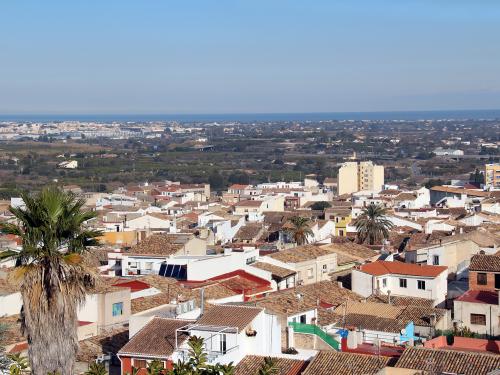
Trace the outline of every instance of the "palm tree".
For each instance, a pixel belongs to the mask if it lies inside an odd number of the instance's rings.
[[[300,246],[308,243],[308,236],[312,236],[313,233],[309,225],[311,221],[307,218],[296,216],[289,218],[289,225],[286,231],[289,235],[291,235],[295,243]]]
[[[258,372],[258,375],[278,375],[280,371],[280,368],[278,367],[276,359],[271,357],[264,357],[264,362]]]
[[[97,215],[93,212],[83,212],[84,200],[76,198],[74,194],[65,192],[55,187],[47,187],[34,196],[27,193],[20,194],[26,207],[8,208],[17,220],[16,224],[7,223],[0,226],[2,232],[21,236],[23,249],[12,257],[16,260],[16,268],[12,273],[12,281],[19,283],[23,304],[21,314],[22,328],[29,345],[28,355],[33,375],[41,375],[57,372],[61,375],[72,374],[78,348],[77,333],[77,307],[84,302],[87,291],[96,284],[96,273],[86,266],[82,256],[90,246],[98,245],[97,237],[101,235],[100,231],[86,229],[84,223]]]
[[[371,204],[366,208],[364,209],[361,215],[357,218],[356,223],[357,237],[359,242],[363,243],[368,240],[369,244],[372,245],[389,237],[389,232],[393,227],[394,225],[386,216],[388,210],[379,204]]]

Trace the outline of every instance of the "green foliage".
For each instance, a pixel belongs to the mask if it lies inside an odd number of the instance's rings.
[[[429,179],[425,184],[424,186],[428,189],[429,189],[435,186],[439,186],[444,184],[445,182],[443,180],[439,179]]]
[[[363,210],[362,214],[356,219],[356,225],[358,242],[363,243],[367,241],[370,245],[374,245],[376,243],[388,238],[390,229],[392,229],[394,225],[386,217],[387,209],[380,205],[371,204]]]
[[[6,357],[12,362],[12,363],[9,368],[9,374],[12,375],[19,375],[23,374],[28,373],[29,366],[27,357],[21,356],[20,352],[15,354],[11,354]]]
[[[295,216],[289,219],[289,227],[286,231],[293,239],[296,244],[300,246],[308,243],[308,237],[314,234],[310,228],[310,220],[307,218]]]
[[[325,201],[318,201],[320,202],[316,202],[309,207],[313,210],[317,210],[322,211],[326,209],[331,207],[331,204]]]
[[[107,375],[106,367],[105,367],[104,363],[98,363],[94,362],[90,364],[88,371],[85,372],[85,375]]]
[[[216,191],[220,190],[225,187],[225,183],[224,178],[218,171],[213,171],[209,176],[208,181],[212,189]]]
[[[234,367],[232,363],[224,365],[219,364],[211,365],[207,363],[207,355],[204,349],[204,342],[203,338],[195,336],[191,336],[188,341],[189,351],[188,350],[189,359],[186,361],[179,361],[173,365],[173,369],[166,373],[169,375],[234,375]]]
[[[478,169],[476,168],[475,172],[470,174],[469,180],[471,183],[480,184],[484,184],[485,182],[485,177],[483,173]]]
[[[277,365],[276,359],[271,357],[265,357],[264,362],[258,372],[258,375],[278,375],[280,371],[280,369]]]
[[[90,246],[98,244],[97,238],[102,232],[86,228],[85,222],[95,217],[95,212],[82,211],[85,201],[54,187],[48,187],[33,196],[27,193],[20,194],[26,207],[10,207],[10,211],[17,220],[13,223],[1,223],[0,228],[4,233],[14,234],[22,238],[22,250],[10,257],[16,260],[16,268],[12,273],[13,280],[19,284],[24,303],[21,316],[24,332],[30,344],[29,351],[30,366],[34,373],[40,374],[57,371],[68,374],[74,366],[77,347],[77,308],[85,299],[88,289],[95,284],[95,272],[86,265],[82,256]],[[47,345],[51,345],[50,353],[46,351]]]

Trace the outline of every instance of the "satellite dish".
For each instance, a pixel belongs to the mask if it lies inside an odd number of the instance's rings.
[[[406,336],[406,329],[402,328],[404,329],[401,329],[400,333],[402,334],[400,335]]]

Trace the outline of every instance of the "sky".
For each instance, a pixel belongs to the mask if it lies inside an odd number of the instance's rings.
[[[327,112],[474,109],[500,109],[500,1],[494,0],[215,0],[90,0],[80,1],[32,0],[0,0],[0,114],[154,114]]]

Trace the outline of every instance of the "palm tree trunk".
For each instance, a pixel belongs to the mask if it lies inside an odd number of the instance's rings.
[[[49,264],[31,271],[29,277],[30,283],[23,283],[21,290],[23,301],[23,309],[22,316],[24,332],[28,340],[29,348],[28,354],[33,375],[46,375],[50,373],[57,373],[61,375],[72,375],[78,349],[76,306],[73,298],[69,298],[67,289],[61,281],[57,271]]]

